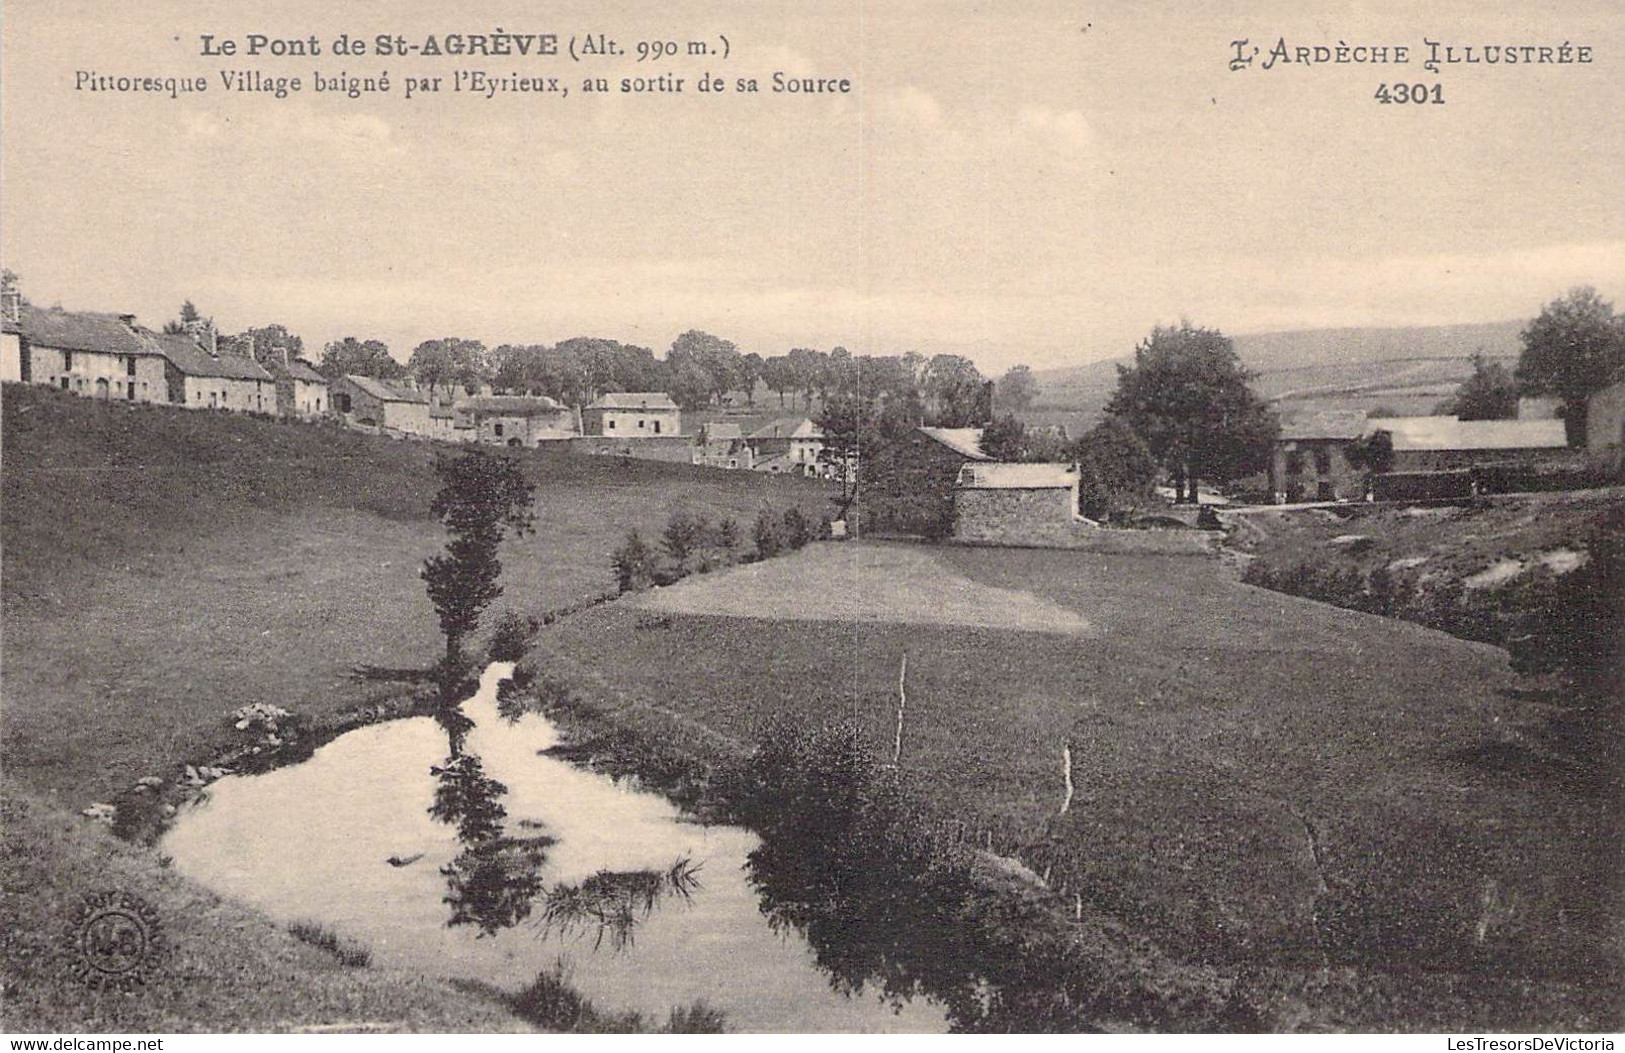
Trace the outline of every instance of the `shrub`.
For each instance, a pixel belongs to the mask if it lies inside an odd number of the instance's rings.
[[[725,1015],[722,1011],[711,1007],[702,1000],[685,1007],[672,1008],[664,1029],[664,1033],[677,1034],[718,1034],[725,1033]]]
[[[735,549],[737,549],[740,539],[738,523],[731,517],[725,517],[717,523],[712,533],[711,541],[714,547],[722,550],[731,561]]]
[[[675,565],[679,577],[686,571],[688,558],[700,549],[709,531],[709,526],[704,517],[681,509],[673,513],[662,533],[662,546]]]
[[[806,517],[799,507],[792,506],[783,514],[783,539],[786,546],[793,550],[802,549],[812,538],[812,529]]]
[[[759,514],[755,524],[753,535],[758,557],[762,559],[770,558],[778,554],[783,546],[780,522],[769,509],[764,508]]]
[[[616,574],[618,586],[622,593],[646,589],[652,584],[655,576],[655,567],[653,555],[638,531],[634,530],[628,534],[625,542],[613,553],[612,562]]]
[[[517,662],[522,658],[528,649],[531,641],[540,626],[536,620],[508,609],[500,617],[492,631],[488,652],[492,661]]]
[[[288,927],[289,933],[302,942],[326,951],[343,965],[354,968],[370,966],[372,957],[370,949],[363,945],[340,936],[335,932],[315,922],[295,922]]]

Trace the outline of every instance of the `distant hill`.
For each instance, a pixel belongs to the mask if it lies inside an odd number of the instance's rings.
[[[1239,356],[1258,376],[1253,385],[1261,395],[1281,402],[1283,410],[1303,406],[1371,409],[1379,406],[1405,413],[1425,413],[1471,373],[1471,356],[1480,352],[1512,369],[1521,349],[1522,320],[1490,323],[1421,327],[1302,330],[1241,335],[1233,338]],[[1116,387],[1117,365],[1127,358],[1035,372],[1040,391],[1033,410],[1026,415],[1032,423],[1064,423],[1075,432],[1091,425]]]

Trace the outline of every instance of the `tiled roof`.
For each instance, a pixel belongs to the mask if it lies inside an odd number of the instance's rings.
[[[780,438],[811,439],[821,439],[822,435],[813,421],[804,417],[791,417],[774,420],[751,433],[751,438],[757,439]]]
[[[565,408],[562,404],[547,396],[512,396],[484,395],[471,397],[458,401],[455,405],[456,411],[477,414],[492,414],[518,417],[541,416],[554,416]]]
[[[313,367],[308,361],[301,359],[292,359],[285,368],[286,372],[295,379],[315,383],[327,384],[328,378]]]
[[[145,333],[146,341],[161,354],[178,370],[185,375],[263,381],[272,381],[272,375],[252,359],[242,356],[226,354],[211,356],[196,345],[192,337],[187,335]]]
[[[739,440],[743,438],[743,432],[741,426],[736,423],[728,423],[710,422],[702,426],[705,440],[709,442],[718,442]]]
[[[43,309],[23,304],[15,330],[35,345],[73,351],[85,351],[118,354],[148,355],[161,353],[146,342],[140,332],[125,321],[125,317],[116,314]]]
[[[1283,419],[1279,436],[1280,440],[1357,439],[1364,433],[1367,421],[1363,411],[1328,410],[1299,413]]]
[[[367,394],[384,401],[393,402],[419,403],[426,404],[430,400],[423,392],[395,387],[375,378],[351,374],[344,378]]]
[[[615,392],[603,394],[586,408],[593,409],[629,409],[678,410],[678,406],[666,392]]]
[[[922,427],[919,431],[964,457],[980,461],[991,461],[991,458],[981,451],[980,446],[982,435],[982,428],[944,428]]]
[[[1560,448],[1568,444],[1563,420],[1507,420],[1463,421],[1447,416],[1426,417],[1378,418],[1367,421],[1367,434],[1385,430],[1392,438],[1394,451],[1514,450]]]
[[[975,489],[1036,489],[1071,488],[1079,479],[1069,464],[984,462],[963,465],[958,482],[959,487]]]

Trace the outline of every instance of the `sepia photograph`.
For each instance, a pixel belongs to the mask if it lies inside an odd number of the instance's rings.
[[[9,1049],[146,1053],[309,1035],[539,1035],[1065,1034],[1188,1046],[1224,1035],[1385,1036],[1434,1050],[1614,1050],[1625,1021],[1625,8],[1616,1],[835,0],[505,3],[501,0],[0,0],[0,1025]]]

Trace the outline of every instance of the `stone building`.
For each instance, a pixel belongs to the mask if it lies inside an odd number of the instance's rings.
[[[1595,393],[1588,399],[1586,422],[1586,448],[1589,453],[1606,459],[1615,466],[1619,466],[1625,456],[1625,376]]]
[[[277,347],[273,356],[265,365],[274,378],[277,416],[310,419],[324,415],[329,409],[329,380],[306,360],[290,356],[286,347]]]
[[[15,302],[7,306],[5,378],[50,386],[86,397],[150,403],[170,401],[164,354],[154,339],[156,335],[136,325],[134,315],[43,309]]]
[[[1349,451],[1366,431],[1367,419],[1362,411],[1323,411],[1293,416],[1283,421],[1273,449],[1270,467],[1270,488],[1277,502],[1325,501],[1359,499],[1365,494],[1366,470],[1349,463]]]
[[[330,386],[331,409],[346,424],[387,434],[424,438],[433,436],[428,397],[414,388],[396,386],[374,378],[351,374],[337,379]]]
[[[922,427],[866,455],[859,466],[857,511],[863,533],[899,533],[941,538],[952,533],[954,491],[962,467],[968,462],[988,462],[992,460],[980,451],[980,428],[948,429]]]
[[[1448,416],[1377,418],[1366,421],[1366,435],[1387,431],[1392,440],[1394,454],[1391,472],[1444,471],[1494,463],[1525,462],[1566,457],[1568,450],[1564,421],[1556,419],[1464,421]]]
[[[0,381],[18,382],[23,381],[20,319],[21,307],[21,293],[14,285],[7,284],[0,291]]]
[[[747,444],[741,427],[738,423],[708,422],[701,425],[693,448],[692,463],[696,465],[732,469],[752,469],[756,464],[754,452]]]
[[[582,411],[582,434],[622,439],[665,438],[681,435],[681,411],[665,392],[615,392],[602,395]]]
[[[551,398],[543,396],[481,394],[458,401],[454,407],[460,426],[470,429],[471,440],[490,445],[533,448],[543,442],[573,438],[579,434],[575,411]]]
[[[1075,467],[1066,464],[973,462],[963,464],[953,494],[954,511],[953,540],[964,543],[1029,547],[1072,547],[1100,528],[1079,514],[1079,477]]]
[[[825,469],[833,467],[820,463],[820,456],[824,449],[824,437],[815,422],[805,417],[797,418],[792,417],[775,420],[751,433],[747,441],[759,470],[798,474],[813,477],[832,474]]]
[[[156,334],[151,339],[163,355],[168,400],[178,405],[194,409],[218,409],[237,412],[276,413],[276,381],[269,372],[250,357],[220,352],[212,327],[198,325],[185,334]]]

